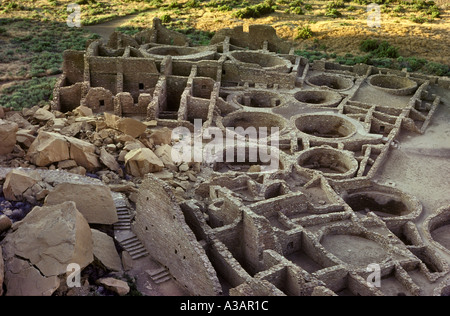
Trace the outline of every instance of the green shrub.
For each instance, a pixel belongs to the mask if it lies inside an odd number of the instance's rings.
[[[235,0],[214,0],[208,2],[204,4],[204,6],[213,8],[219,11],[230,11],[235,7],[243,7],[244,2],[243,1]]]
[[[399,56],[398,50],[397,48],[392,46],[387,42],[385,41],[381,42],[377,40],[369,39],[365,40],[360,43],[360,50],[364,52],[368,52],[373,56],[377,58],[398,58]]]
[[[427,18],[422,15],[418,16],[414,15],[411,15],[409,19],[411,21],[415,23],[422,24],[428,21]]]
[[[200,4],[198,0],[190,0],[183,6],[186,8],[196,8],[200,7]]]
[[[393,12],[398,13],[402,13],[406,11],[404,6],[400,4],[401,5],[396,5],[398,6],[394,7]]]
[[[428,62],[424,67],[424,72],[430,74],[438,76],[450,76],[450,66],[437,63],[433,62]]]
[[[168,23],[172,21],[172,19],[170,15],[169,14],[165,14],[160,18],[163,24],[164,23]]]
[[[327,9],[332,9],[345,8],[345,4],[343,0],[335,0],[333,1],[328,3],[327,5]]]
[[[275,12],[275,6],[273,2],[274,1],[266,0],[265,2],[260,4],[247,7],[240,10],[239,10],[233,14],[234,17],[242,19],[253,18],[258,18],[265,15]]]
[[[138,27],[130,26],[120,26],[122,27],[117,27],[115,30],[124,34],[130,35],[132,36],[142,31],[142,28]]]
[[[376,50],[379,46],[379,42],[378,40],[368,39],[363,41],[360,44],[360,50],[366,52],[370,52]]]
[[[439,7],[436,6],[436,5],[432,5],[434,6],[430,6],[427,10],[426,12],[429,16],[430,14],[432,18],[439,18],[441,14]]]
[[[303,27],[299,27],[297,32],[296,39],[307,39],[313,37],[313,33],[309,26],[307,25]]]
[[[301,56],[307,58],[309,62],[313,62],[316,60],[327,59],[331,57],[327,54],[323,52],[306,50],[296,50],[295,53],[296,55]]]
[[[393,64],[393,59],[389,58],[374,58],[370,60],[370,64],[376,67],[387,68],[392,68]]]
[[[298,15],[304,15],[305,13],[302,8],[303,7],[297,7],[293,9],[292,12]]]
[[[334,18],[337,18],[342,16],[342,13],[337,10],[338,9],[332,8],[328,8],[325,14],[325,16],[326,16]]]
[[[80,5],[96,4],[98,2],[95,0],[77,0],[76,3]]]
[[[385,42],[379,42],[375,40],[365,40],[361,45],[368,53],[363,56],[354,56],[351,54],[347,54],[343,56],[338,56],[334,53],[328,55],[323,52],[307,50],[301,51],[295,51],[295,54],[307,58],[310,62],[324,58],[328,59],[332,58],[336,62],[345,65],[352,66],[360,63],[365,64],[372,65],[376,67],[388,68],[400,70],[404,68],[411,72],[419,72],[430,75],[441,76],[450,76],[450,66],[434,62],[427,61],[426,59],[413,57],[388,57],[391,56],[397,56],[398,54],[394,48]],[[378,52],[382,50],[382,54]],[[393,49],[395,52],[391,53]]]
[[[154,6],[158,8],[161,7],[162,3],[163,5],[163,0],[147,0],[148,3],[152,6]]]
[[[169,10],[181,9],[183,8],[183,4],[176,1],[172,1],[171,3],[167,5],[166,9]]]
[[[204,46],[209,45],[212,38],[215,34],[215,32],[211,32],[198,30],[193,28],[169,28],[171,29],[178,32],[186,35],[190,40],[194,46]]]
[[[218,7],[217,6],[217,11],[223,12],[230,11],[233,9],[228,5],[223,5]]]
[[[424,9],[428,8],[428,6],[427,1],[423,0],[414,0],[412,4],[411,4],[414,9],[418,11],[420,11]]]
[[[12,108],[15,110],[19,110],[43,104],[52,98],[52,94],[56,78],[35,78],[12,86],[3,90],[3,95],[0,96],[0,102],[3,106]]]
[[[408,71],[413,72],[420,70],[427,62],[425,59],[412,57],[406,57],[408,58],[402,57],[400,57],[396,60],[399,64],[399,68],[404,69],[402,68],[407,68]]]

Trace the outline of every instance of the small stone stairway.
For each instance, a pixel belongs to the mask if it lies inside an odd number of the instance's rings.
[[[131,223],[132,217],[127,207],[125,206],[120,206],[116,208],[119,221],[115,224],[114,225],[114,230],[131,230]]]
[[[149,255],[145,247],[135,234],[132,232],[131,227],[132,216],[130,212],[127,204],[124,197],[121,195],[116,195],[114,199],[115,204],[118,216],[118,222],[114,226],[114,232],[115,238],[120,245],[128,252],[133,260],[136,260]]]
[[[160,268],[153,270],[146,270],[146,271],[154,282],[157,284],[160,284],[171,280],[172,278],[168,270],[164,267],[160,267]]]
[[[131,233],[128,237],[119,241],[120,245],[128,252],[133,260],[136,260],[146,256],[149,255],[149,254],[144,246],[134,233]]]

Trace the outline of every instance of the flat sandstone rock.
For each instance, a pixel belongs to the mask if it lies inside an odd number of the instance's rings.
[[[109,188],[105,186],[98,185],[78,184],[63,183],[56,186],[54,190],[49,193],[45,201],[45,205],[56,205],[66,201],[74,201],[77,207],[77,208],[90,224],[101,224],[112,225],[118,221],[117,211]]]

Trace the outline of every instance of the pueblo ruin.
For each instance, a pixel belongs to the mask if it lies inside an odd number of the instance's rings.
[[[448,194],[450,173],[448,137],[434,142],[448,123],[439,118],[449,116],[450,79],[364,65],[347,66],[321,60],[310,63],[277,36],[273,27],[257,25],[218,31],[209,46],[193,47],[184,35],[168,30],[155,18],[153,28],[131,36],[115,32],[107,42],[92,41],[85,51],[65,51],[63,73],[56,84],[51,109],[26,109],[19,113],[5,112],[0,123],[0,183],[3,189],[0,201],[1,263],[0,284],[4,295],[88,295],[100,290],[125,296],[130,290],[123,276],[131,276],[140,292],[147,295],[333,296],[337,295],[374,296],[448,296],[450,292],[450,200]],[[274,128],[278,131],[254,139],[245,134],[241,143],[214,153],[216,158],[233,158],[204,161],[175,159],[173,147],[199,131],[213,130],[225,136],[229,128],[235,128],[231,138],[239,137],[238,127],[245,132],[247,128]],[[270,169],[260,153],[250,158],[251,149],[263,146],[267,153],[277,153],[276,168]],[[81,275],[79,286],[69,286],[67,265],[75,263]],[[180,128],[191,133],[180,135],[172,132]],[[245,159],[237,159],[240,148]]]

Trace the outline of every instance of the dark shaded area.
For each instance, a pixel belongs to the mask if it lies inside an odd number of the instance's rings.
[[[402,216],[408,213],[408,209],[406,207],[401,201],[391,200],[384,204],[377,202],[376,199],[365,194],[357,194],[346,198],[345,201],[355,212],[359,212],[364,213],[373,212],[378,215],[382,217],[398,216]]]

